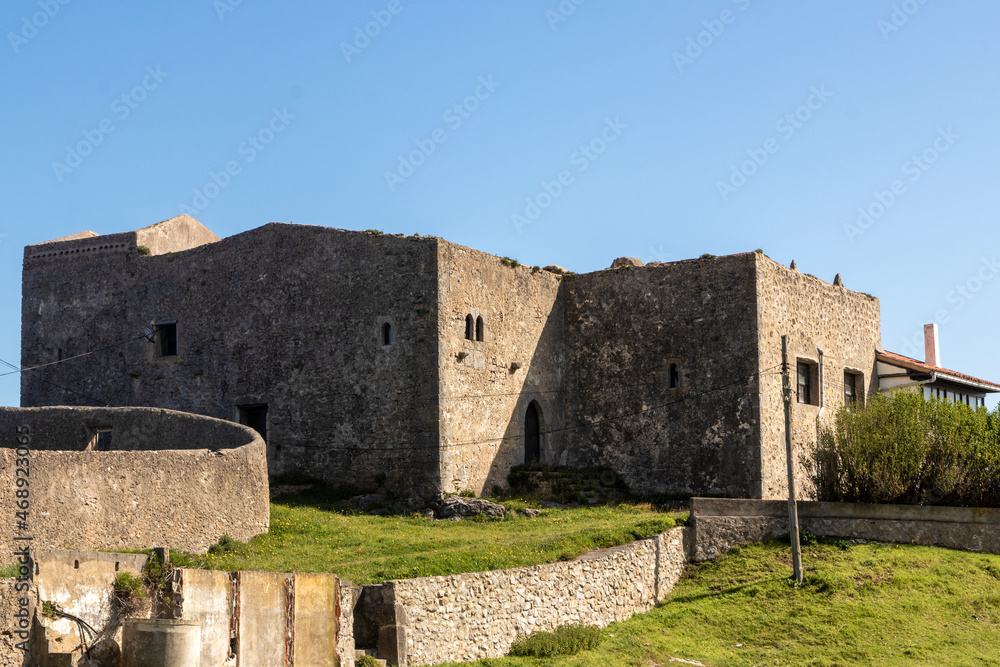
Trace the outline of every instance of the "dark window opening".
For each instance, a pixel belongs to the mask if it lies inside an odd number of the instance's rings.
[[[481,342],[484,340],[484,323],[483,319],[480,315],[476,320],[476,341]]]
[[[473,340],[473,319],[471,314],[466,316],[465,327],[465,338],[470,341]]]
[[[669,369],[669,375],[668,384],[669,388],[674,389],[680,387],[680,375],[679,368],[677,364],[670,364]]]
[[[812,369],[809,363],[797,362],[797,402],[809,404],[812,403],[811,396],[811,379]]]
[[[58,362],[63,360],[63,349],[58,347],[57,352],[57,358]]]
[[[263,440],[267,441],[267,414],[268,408],[267,404],[257,404],[253,405],[243,405],[237,407],[238,415],[238,422],[251,428],[258,432]]]
[[[109,425],[108,427],[97,427],[92,429],[93,436],[91,440],[89,449],[97,451],[110,451],[112,442],[112,429]]]
[[[390,323],[387,322],[382,325],[382,342],[383,346],[387,346],[392,344],[393,338],[392,327]]]
[[[177,326],[176,322],[166,322],[156,324],[156,334],[158,345],[159,356],[164,357],[177,355]]]
[[[538,409],[533,401],[528,407],[525,414],[524,427],[525,452],[524,459],[524,463],[538,463],[540,460],[540,419]]]
[[[844,372],[844,401],[845,405],[853,407],[857,402],[857,377],[854,373]]]

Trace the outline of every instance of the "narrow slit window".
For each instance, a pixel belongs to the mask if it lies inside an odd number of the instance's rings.
[[[177,341],[177,322],[164,322],[156,324],[156,334],[159,357],[175,356],[178,354]]]
[[[383,346],[390,346],[393,342],[393,336],[392,325],[387,322],[382,325],[382,342]]]
[[[470,341],[473,340],[474,332],[474,327],[473,318],[471,314],[467,314],[465,321],[465,338]]]
[[[476,320],[476,341],[481,342],[484,340],[484,320],[480,315]]]
[[[669,369],[669,376],[668,385],[670,389],[675,389],[680,387],[680,375],[679,368],[677,364],[670,364]]]

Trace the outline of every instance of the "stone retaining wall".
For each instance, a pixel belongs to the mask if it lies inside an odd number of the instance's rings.
[[[817,535],[900,543],[910,543],[1000,554],[1000,509],[895,505],[879,505],[802,501],[797,504],[801,529]],[[734,546],[788,535],[788,510],[786,501],[743,500],[694,498],[692,502],[692,517],[694,521],[694,540],[692,560],[699,561],[714,559]]]
[[[506,655],[515,638],[568,624],[580,624],[601,627],[651,609],[671,591],[687,563],[687,528],[674,528],[657,536],[601,552],[592,552],[579,560],[495,571],[391,581],[383,585],[384,594],[394,601],[396,609],[395,629],[400,665],[410,667],[448,661],[465,661]]]
[[[15,646],[19,643],[27,640],[22,636],[17,634],[24,631],[19,626],[17,615],[22,608],[20,604],[21,598],[27,598],[30,603],[29,614],[33,615],[36,599],[34,591],[20,591],[16,590],[17,580],[0,578],[0,667],[26,667],[31,664],[26,652]],[[27,619],[30,623],[31,616]]]

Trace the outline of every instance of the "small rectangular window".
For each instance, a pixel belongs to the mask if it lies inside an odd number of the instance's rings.
[[[810,364],[802,362],[797,362],[797,402],[808,404],[812,403],[811,396],[811,375],[812,369]]]
[[[158,354],[160,357],[177,356],[177,326],[176,322],[164,322],[156,324],[156,333]]]
[[[257,431],[263,440],[267,441],[267,412],[268,408],[267,404],[254,404],[237,406],[237,415],[239,423],[250,427]]]
[[[855,406],[857,397],[856,377],[853,373],[845,372],[844,375],[844,403],[848,406]]]
[[[112,427],[108,426],[96,427],[92,429],[92,437],[88,449],[95,451],[110,451],[112,442]]]

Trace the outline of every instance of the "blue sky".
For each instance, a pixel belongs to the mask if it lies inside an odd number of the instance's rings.
[[[669,260],[762,249],[774,259],[830,281],[839,271],[847,287],[880,297],[884,347],[922,358],[921,325],[938,321],[944,366],[999,382],[1000,274],[995,177],[999,151],[1000,3],[931,0],[816,2],[721,0],[700,3],[557,0],[511,3],[398,0],[272,4],[247,0],[185,0],[169,3],[83,2],[79,0],[9,0],[0,8],[2,107],[0,197],[0,360],[19,361],[20,275],[23,246],[85,230],[106,233],[133,230],[187,211],[222,237],[274,221],[433,235],[533,265],[558,264],[578,272],[605,268],[619,255]],[[0,377],[0,404],[18,404],[17,376]]]

